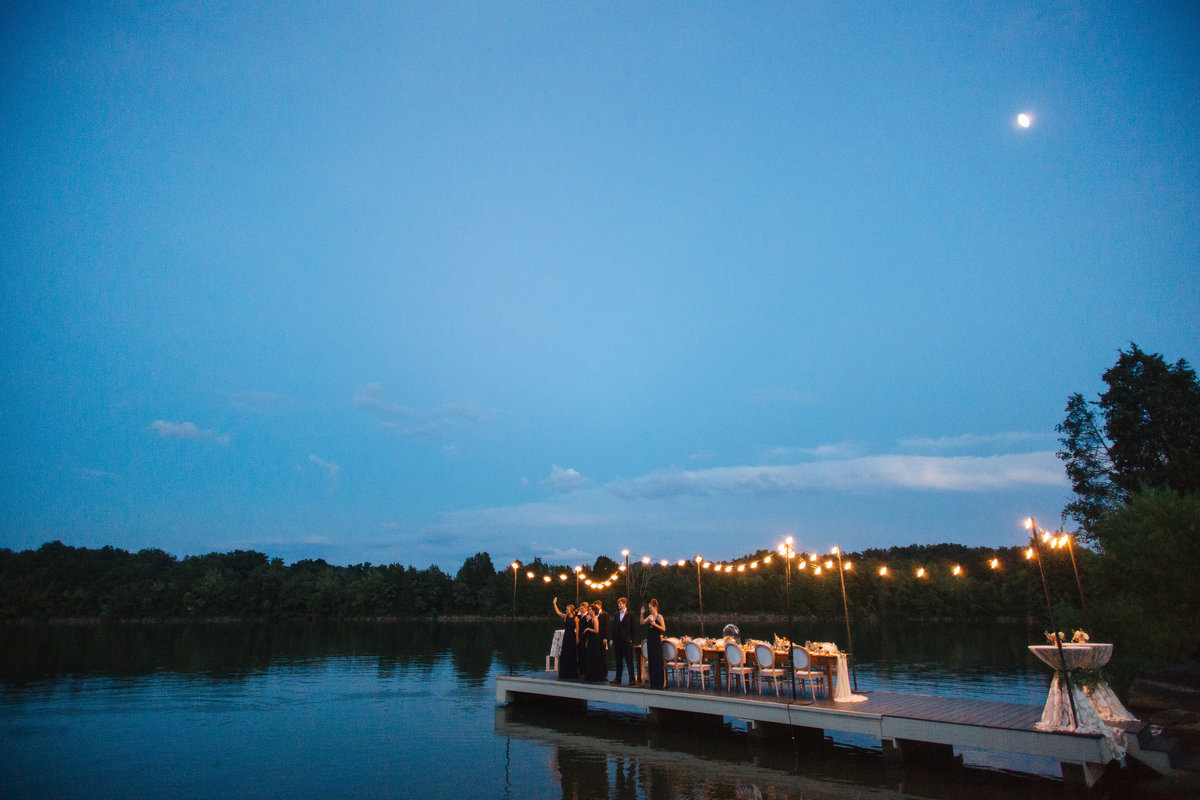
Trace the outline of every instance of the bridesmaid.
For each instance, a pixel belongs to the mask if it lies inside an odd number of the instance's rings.
[[[558,673],[559,679],[573,679],[578,677],[578,664],[577,649],[579,621],[575,613],[575,605],[567,604],[565,612],[559,610],[557,603],[557,596],[553,602],[555,614],[564,619],[564,632],[558,666]]]
[[[577,652],[577,677],[586,678],[588,666],[592,651],[592,637],[590,636],[588,619],[590,612],[590,605],[585,601],[578,606],[576,614],[578,621],[577,628],[578,634],[577,639],[578,643]]]
[[[648,665],[648,675],[649,687],[653,689],[660,689],[665,688],[665,669],[661,637],[666,630],[665,620],[658,610],[658,602],[655,598],[649,601],[650,612],[648,616],[644,605],[641,609],[641,623],[647,626],[646,634]]]
[[[604,655],[603,642],[600,630],[600,616],[596,606],[589,606],[588,615],[581,623],[585,628],[588,641],[587,655],[584,670],[586,680],[590,682],[602,682],[607,680],[607,673]]]

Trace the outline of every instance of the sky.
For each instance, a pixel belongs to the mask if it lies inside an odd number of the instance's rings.
[[[587,565],[598,555],[733,559],[792,537],[804,551],[920,544],[1022,545],[1027,515],[1054,529],[1070,496],[1054,429],[1072,392],[1095,398],[1104,372],[1131,341],[1172,361],[1200,358],[1200,12],[1185,3],[485,3],[36,3],[15,0],[0,10],[0,548],[33,549],[48,541],[188,555],[250,548],[278,558],[458,568],[469,555]]]

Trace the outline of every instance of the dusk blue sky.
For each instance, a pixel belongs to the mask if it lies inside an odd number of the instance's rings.
[[[0,8],[0,409],[0,546],[26,550],[56,538],[75,546],[159,547],[177,555],[252,548],[280,558],[441,566],[454,572],[471,553],[574,564],[628,549],[657,558],[734,558],[794,536],[803,550],[918,544],[1021,545],[1025,515],[1056,528],[1069,493],[1054,431],[1072,391],[1095,397],[1104,372],[1131,341],[1170,360],[1200,356],[1200,26],[1194,4],[1178,3],[166,3],[17,3]]]

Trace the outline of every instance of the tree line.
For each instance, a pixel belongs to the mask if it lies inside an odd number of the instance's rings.
[[[787,599],[796,618],[839,619],[845,610],[837,569],[814,574],[813,564],[800,570],[801,556],[793,560],[790,578],[784,559],[766,550],[747,555],[743,561],[773,559],[754,570],[731,574],[699,569],[694,565],[662,567],[635,563],[624,573],[612,559],[602,555],[587,569],[591,575],[620,575],[607,589],[590,588],[577,579],[572,566],[544,563],[538,559],[517,568],[497,569],[486,551],[468,558],[453,576],[434,566],[424,569],[397,564],[336,566],[319,559],[287,563],[258,552],[241,550],[177,558],[157,548],[131,552],[112,547],[78,548],[55,541],[27,551],[0,550],[0,619],[284,619],[460,616],[550,618],[553,598],[561,605],[600,598],[612,609],[618,596],[629,596],[634,608],[654,595],[671,614],[735,617],[741,615],[787,615]],[[983,548],[944,544],[868,550],[843,556],[854,567],[844,572],[846,609],[857,619],[948,619],[1031,618],[1045,602],[1040,579],[1020,548]],[[1074,584],[1069,565],[1062,557],[1051,566],[1056,595],[1068,602]],[[1080,550],[1083,570],[1092,569],[1091,554]]]

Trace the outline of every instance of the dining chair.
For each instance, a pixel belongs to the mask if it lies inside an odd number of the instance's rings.
[[[680,685],[682,674],[687,670],[687,663],[679,658],[677,642],[669,639],[662,640],[664,661],[664,667],[666,671],[668,679],[673,679],[676,686]]]
[[[812,670],[810,656],[807,650],[802,647],[794,645],[792,649],[792,664],[796,679],[803,686],[804,681],[808,683],[814,702],[816,698],[817,685],[824,686],[824,677],[821,673]]]
[[[713,670],[712,665],[704,662],[703,653],[699,645],[693,641],[685,643],[685,654],[687,665],[687,685],[690,689],[692,674],[700,676],[701,688],[704,689],[704,677],[707,675],[711,676]]]
[[[730,642],[725,645],[725,654],[727,665],[727,690],[732,692],[732,687],[735,677],[740,678],[743,692],[748,692],[747,676],[754,677],[754,668],[746,664],[746,653],[739,644]]]
[[[648,683],[649,657],[648,640],[643,640],[641,644],[642,662],[643,666],[641,670],[642,674],[641,683]]]
[[[779,697],[779,680],[786,670],[775,666],[775,651],[771,646],[763,643],[757,643],[755,647],[755,656],[758,666],[758,678],[759,690],[761,695],[765,680],[773,680],[776,694]]]

